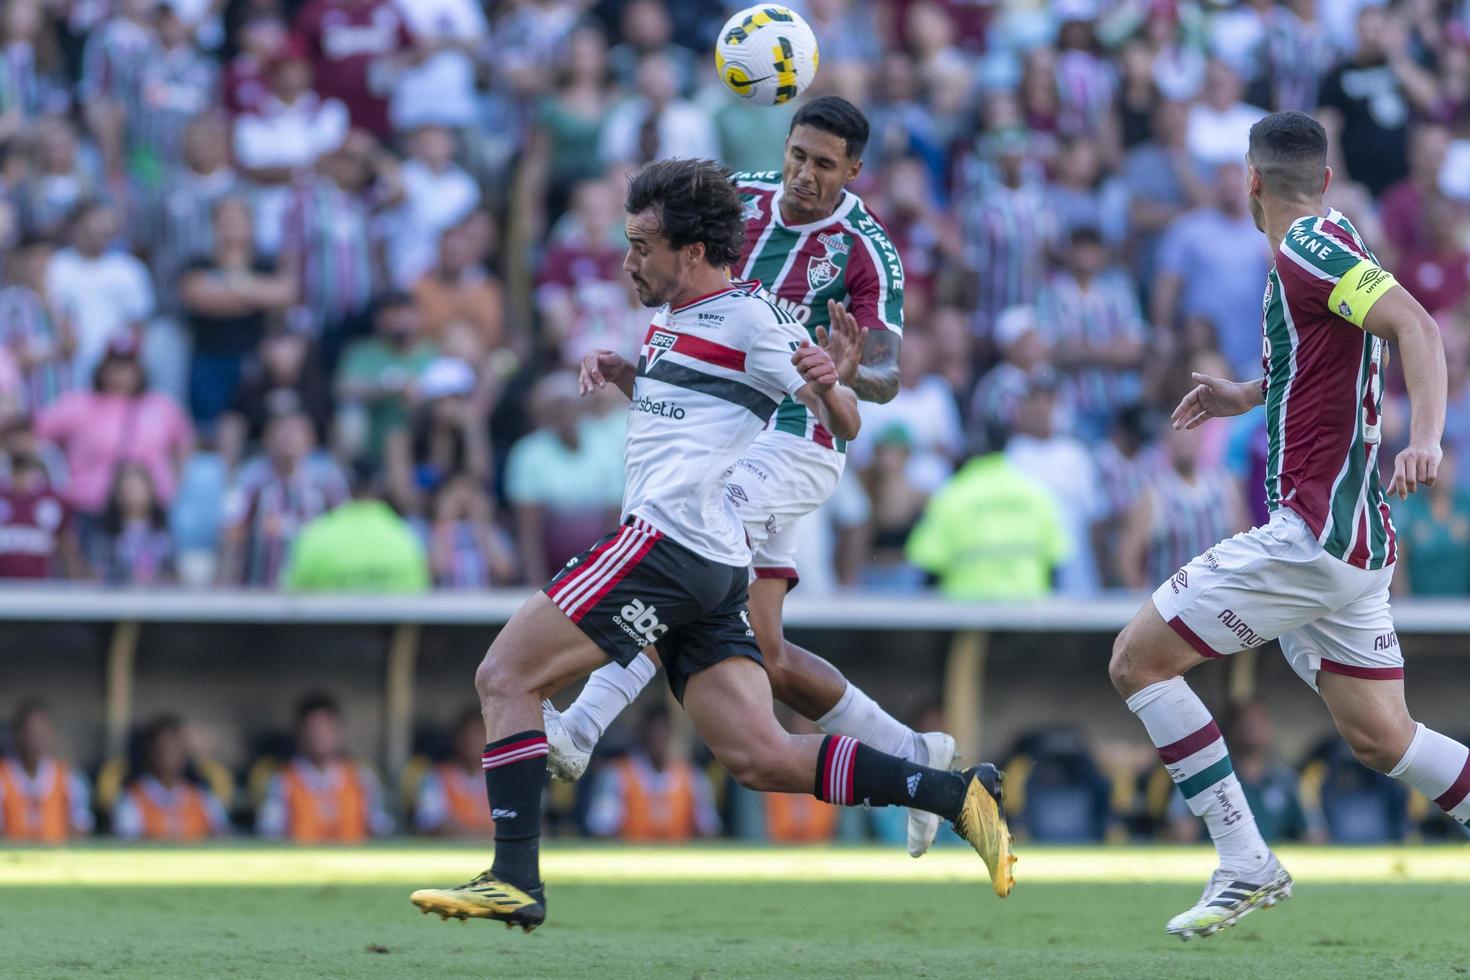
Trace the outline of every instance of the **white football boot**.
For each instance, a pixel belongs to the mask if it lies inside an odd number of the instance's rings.
[[[548,770],[553,778],[565,782],[575,782],[585,773],[592,753],[590,749],[584,750],[579,747],[560,713],[550,701],[542,701],[544,727],[548,748]]]
[[[910,856],[916,858],[922,856],[932,845],[940,825],[940,816],[911,807],[908,811],[907,830],[907,849]],[[957,754],[955,738],[945,733],[936,731],[920,734],[928,753],[926,765],[931,768],[947,771],[951,770]]]
[[[1261,872],[1253,873],[1248,880],[1239,877],[1233,872],[1218,868],[1212,876],[1199,902],[1189,910],[1174,917],[1166,925],[1166,933],[1188,940],[1196,936],[1210,936],[1233,925],[1258,908],[1268,908],[1292,896],[1293,879],[1274,855]]]

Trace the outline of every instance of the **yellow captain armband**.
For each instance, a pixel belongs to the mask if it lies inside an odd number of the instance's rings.
[[[1394,276],[1371,260],[1365,259],[1360,261],[1341,277],[1328,298],[1328,306],[1331,311],[1361,328],[1368,313],[1380,298],[1397,283]]]

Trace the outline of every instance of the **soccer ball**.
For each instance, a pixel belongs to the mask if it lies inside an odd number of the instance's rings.
[[[774,5],[757,5],[734,14],[723,27],[716,44],[715,61],[720,78],[729,90],[743,100],[764,105],[779,105],[794,99],[804,91],[814,78],[818,63],[817,40],[809,25],[796,13],[785,7]]]

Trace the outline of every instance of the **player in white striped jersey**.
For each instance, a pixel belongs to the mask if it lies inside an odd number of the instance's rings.
[[[671,160],[650,164],[631,180],[626,204],[629,251],[624,263],[644,304],[658,309],[637,365],[604,350],[584,360],[584,386],[615,385],[632,403],[626,443],[627,479],[622,525],[568,565],[522,606],[492,644],[475,676],[488,741],[482,756],[496,837],[494,866],[461,887],[417,890],[410,900],[427,914],[494,919],[529,931],[545,921],[546,908],[539,868],[540,803],[548,750],[538,702],[588,673],[607,657],[625,664],[655,644],[674,692],[717,759],[746,788],[770,792],[805,792],[839,805],[904,805],[946,817],[987,862],[998,895],[1011,889],[1010,837],[999,802],[999,774],[989,765],[958,774],[913,764],[844,736],[789,735],[774,718],[772,694],[746,610],[749,548],[723,478],[788,395],[798,400],[838,437],[853,438],[861,427],[855,397],[840,385],[834,360],[765,300],[727,277],[742,231],[741,204],[723,169],[709,161]]]
[[[781,172],[738,174],[732,177],[744,207],[745,239],[732,270],[743,278],[757,280],[777,306],[831,352],[842,379],[863,400],[886,402],[897,392],[897,354],[903,325],[903,271],[899,256],[882,225],[847,186],[859,175],[869,126],[859,109],[837,96],[823,96],[804,105],[793,117]],[[737,506],[753,551],[750,613],[776,698],[830,733],[851,736],[923,765],[949,769],[955,756],[954,738],[943,732],[920,733],[897,721],[825,659],[784,639],[783,612],[786,593],[797,584],[796,547],[798,522],[830,498],[844,470],[847,445],[798,402],[788,397],[727,478],[727,491]],[[641,656],[625,667],[613,664],[595,673],[574,704],[562,713],[546,705],[552,775],[560,779],[578,779],[604,730],[652,678],[657,668],[651,659]],[[915,858],[929,849],[939,825],[930,814],[912,810],[908,824],[908,851]]]

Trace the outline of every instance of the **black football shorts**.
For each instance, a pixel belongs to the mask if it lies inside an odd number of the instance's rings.
[[[763,662],[747,617],[748,568],[715,563],[678,544],[639,518],[629,518],[622,526],[567,563],[544,588],[545,594],[611,658],[626,667],[646,645],[656,648],[675,696],[681,700],[688,677],[729,657],[740,656]]]

